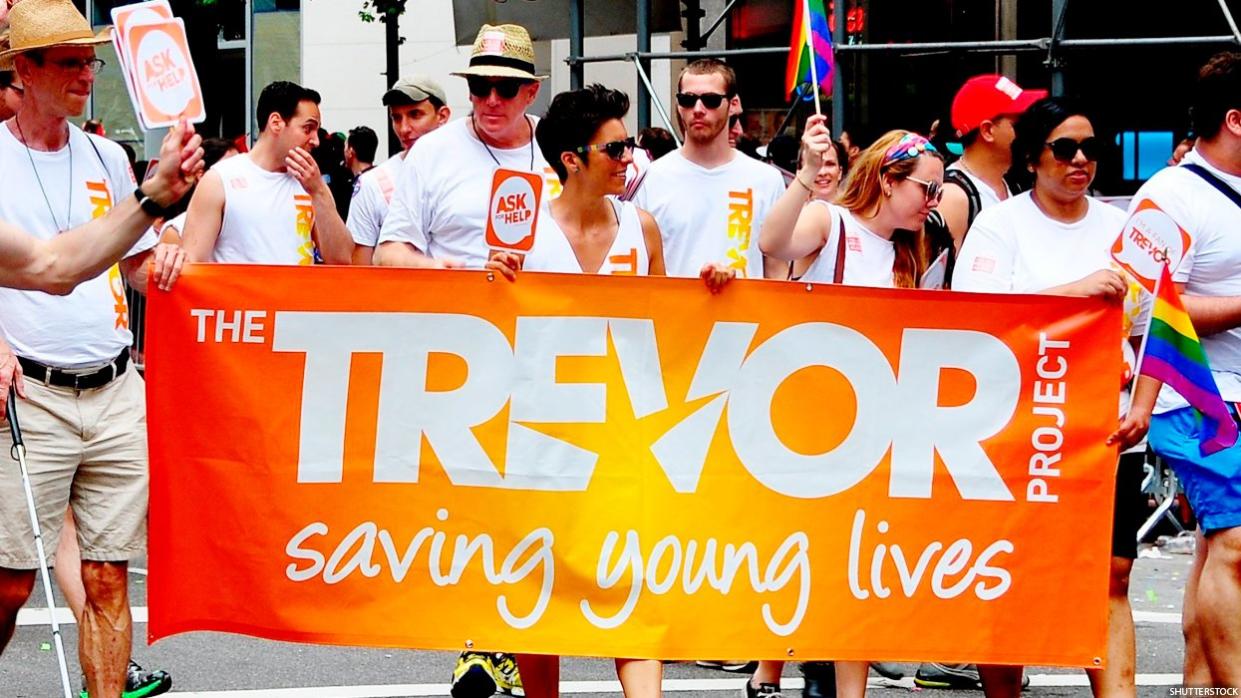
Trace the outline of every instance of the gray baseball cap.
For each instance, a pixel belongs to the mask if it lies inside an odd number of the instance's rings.
[[[436,81],[425,75],[415,75],[399,80],[383,97],[382,102],[384,106],[398,106],[417,103],[434,96],[442,104],[448,104],[444,90]]]

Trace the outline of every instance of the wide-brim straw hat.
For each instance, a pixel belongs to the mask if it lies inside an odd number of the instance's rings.
[[[455,76],[466,77],[473,76],[511,78],[530,80],[542,80],[547,78],[535,73],[533,43],[527,29],[515,24],[493,25],[485,25],[480,29],[474,44],[468,68],[450,74]]]
[[[9,37],[7,27],[2,31],[0,31],[0,72],[9,72],[14,70],[13,62],[11,58],[2,54],[9,49]],[[5,0],[0,0],[1,3]]]
[[[9,14],[9,45],[0,55],[0,62],[11,61],[13,56],[30,51],[60,46],[92,46],[110,42],[111,27],[106,27],[97,34],[87,19],[76,8],[71,0],[23,0],[12,7]]]

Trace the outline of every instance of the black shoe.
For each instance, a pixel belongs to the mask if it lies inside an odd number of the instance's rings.
[[[809,661],[801,663],[800,668],[804,678],[803,698],[835,698],[836,694],[835,672],[834,663],[821,661]]]
[[[756,689],[750,680],[746,680],[743,690],[743,698],[784,698],[781,692],[778,684],[762,683]]]
[[[131,659],[127,668],[125,687],[121,698],[146,698],[163,694],[171,690],[172,682],[170,675],[165,671],[159,670],[150,672],[146,671]],[[88,693],[84,688],[80,694],[80,698],[90,698]]]

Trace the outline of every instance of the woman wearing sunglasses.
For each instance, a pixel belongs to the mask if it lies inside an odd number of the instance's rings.
[[[1034,293],[1096,297],[1125,305],[1125,336],[1129,335],[1141,311],[1139,287],[1113,269],[1109,250],[1125,223],[1125,212],[1088,196],[1103,146],[1088,118],[1066,101],[1050,97],[1035,103],[1017,120],[1013,152],[1013,173],[1033,181],[1033,189],[980,212],[962,247],[953,282],[955,291]],[[1143,439],[1150,419],[1149,408],[1138,408],[1139,400],[1107,442],[1119,444],[1123,452],[1117,470],[1110,581],[1108,654],[1106,669],[1087,671],[1094,695],[1133,695],[1135,691],[1135,636],[1128,596],[1129,574],[1137,554],[1136,533],[1144,518],[1142,493],[1144,446],[1132,448]],[[980,673],[988,695],[1018,695],[1021,687],[1021,667],[981,667]],[[1128,407],[1128,383],[1139,338],[1132,338],[1123,346],[1128,371],[1119,379],[1121,413]],[[1143,377],[1137,386],[1141,394],[1157,391],[1158,384]]]
[[[665,275],[660,230],[652,217],[631,203],[616,199],[624,190],[628,165],[632,162],[634,144],[622,121],[630,105],[625,93],[593,84],[585,89],[557,94],[536,130],[536,139],[544,157],[555,170],[564,188],[558,198],[542,205],[533,248],[524,258],[512,253],[496,253],[486,267],[515,281],[518,270],[569,273],[624,275]],[[550,698],[559,694],[559,657],[547,655],[519,655],[519,665],[526,698]],[[661,693],[662,665],[658,660],[616,659],[616,669],[626,698],[657,696]],[[716,263],[703,270],[702,277],[714,293],[734,276],[724,265]]]
[[[798,190],[803,203],[794,225],[763,223],[759,245],[764,254],[788,262],[817,253],[817,258],[806,271],[801,281],[890,288],[916,288],[922,270],[916,234],[941,198],[944,169],[943,159],[926,138],[907,131],[890,131],[858,155],[835,205],[817,197],[814,185],[800,179],[789,191]],[[836,694],[839,698],[858,698],[865,695],[869,663],[862,661],[835,662]],[[747,692],[750,697],[778,695],[783,661],[761,661]],[[799,178],[833,146],[822,121],[813,121],[804,138],[804,156],[807,162],[798,173]]]

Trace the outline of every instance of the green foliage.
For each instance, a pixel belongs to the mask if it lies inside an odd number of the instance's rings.
[[[407,0],[364,0],[358,16],[365,22],[372,22],[376,21],[387,22],[389,17],[397,18],[405,12]]]

